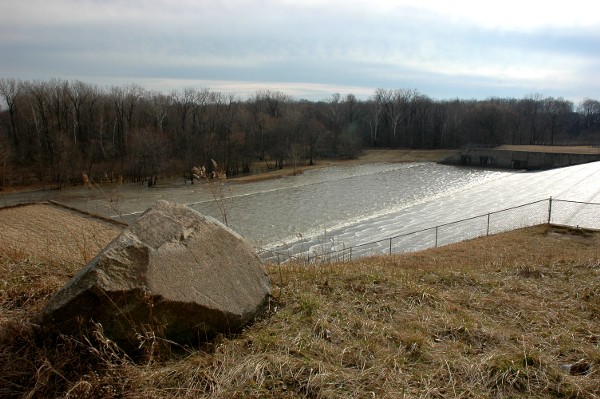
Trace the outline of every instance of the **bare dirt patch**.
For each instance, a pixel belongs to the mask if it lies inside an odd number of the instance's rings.
[[[24,206],[0,209],[0,255],[27,257],[56,262],[74,262],[84,264],[90,260],[122,231],[122,227],[71,211],[48,204],[35,204]]]
[[[577,241],[582,243],[586,243],[593,244],[593,239],[595,236],[592,231],[566,227],[554,226],[548,230],[547,234],[548,236],[557,240],[568,240]]]

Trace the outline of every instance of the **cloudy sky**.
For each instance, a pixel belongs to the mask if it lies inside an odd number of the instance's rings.
[[[397,89],[416,89],[436,99],[456,98],[521,97],[535,93],[578,101],[586,97],[600,99],[600,6],[593,0],[546,1],[518,0],[489,1],[405,0],[121,0],[0,0],[0,77],[28,80],[77,79],[104,87],[135,82],[148,89],[168,91],[185,87],[209,88],[216,91],[233,92],[242,97],[261,89],[279,90],[295,97],[315,100],[326,99],[336,92],[367,98],[376,88]]]

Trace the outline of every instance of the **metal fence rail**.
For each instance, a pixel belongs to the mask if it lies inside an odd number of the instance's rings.
[[[544,224],[550,224],[589,229],[600,229],[600,203],[594,203],[560,200],[549,198],[444,224],[349,247],[342,244],[329,243],[316,250],[293,254],[291,250],[267,250],[260,253],[261,258],[266,261],[281,263],[289,261],[293,259],[307,263],[325,263],[337,261],[347,261],[355,258],[374,255],[389,254],[418,251],[512,230]]]
[[[596,229],[600,229],[600,203],[592,203],[572,201],[550,199],[549,206],[549,218],[548,222],[553,224],[594,230]]]

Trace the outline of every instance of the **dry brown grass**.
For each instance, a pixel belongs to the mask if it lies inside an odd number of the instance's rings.
[[[363,259],[344,264],[268,266],[274,286],[270,315],[237,335],[223,336],[201,348],[176,349],[161,356],[142,356],[133,360],[105,339],[99,331],[71,337],[49,337],[37,331],[32,322],[50,293],[59,288],[76,268],[26,260],[13,260],[4,256],[0,263],[1,311],[0,334],[0,397],[97,397],[152,398],[188,397],[250,398],[348,398],[448,397],[459,398],[600,397],[600,234],[545,226],[540,226],[417,253]]]
[[[106,222],[48,204],[33,204],[31,205],[0,209],[0,247],[4,255],[10,255],[14,258],[27,257],[50,262],[73,262],[85,264],[121,232],[123,228],[110,223]]]

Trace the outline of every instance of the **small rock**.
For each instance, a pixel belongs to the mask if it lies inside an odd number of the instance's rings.
[[[565,372],[571,375],[585,375],[589,373],[591,369],[590,364],[583,359],[571,364],[564,364],[559,367]]]

